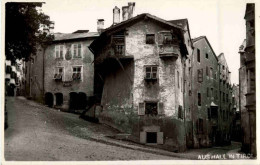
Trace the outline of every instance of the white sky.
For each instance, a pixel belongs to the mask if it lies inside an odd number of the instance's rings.
[[[149,1],[141,0],[67,0],[48,0],[42,9],[45,14],[49,15],[51,20],[55,22],[55,27],[54,32],[70,33],[78,30],[82,30],[86,29],[92,31],[97,31],[97,19],[105,19],[105,28],[111,26],[113,19],[113,15],[112,11],[115,5],[121,9],[123,5],[126,6],[128,2],[136,2],[134,16],[143,13],[149,13],[166,20],[170,20],[187,18],[189,22],[191,37],[193,38],[206,35],[217,56],[222,52],[224,53],[231,73],[231,83],[238,83],[238,71],[240,64],[240,58],[238,52],[239,48],[246,36],[244,16],[246,5],[246,0],[151,0]],[[121,12],[121,19],[122,21],[122,9]]]

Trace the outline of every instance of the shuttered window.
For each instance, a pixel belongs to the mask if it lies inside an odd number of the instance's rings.
[[[198,76],[198,82],[203,82],[203,69],[199,69],[197,70]]]

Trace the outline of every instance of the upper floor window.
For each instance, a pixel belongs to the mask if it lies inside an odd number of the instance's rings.
[[[199,69],[197,70],[198,76],[198,82],[203,82],[203,69]]]
[[[125,54],[125,37],[124,32],[121,32],[112,36],[112,42],[114,46],[114,48],[115,54],[121,56]]]
[[[166,33],[165,32],[164,37],[163,43],[166,44],[172,44],[173,40],[173,37],[171,33]]]
[[[201,93],[198,93],[198,106],[201,106]]]
[[[200,62],[200,51],[201,50],[197,49],[197,61]]]
[[[55,70],[54,79],[57,80],[62,80],[63,74],[63,67],[56,67]]]
[[[208,60],[208,54],[206,53],[205,55]]]
[[[63,58],[64,52],[64,46],[62,45],[56,45],[55,48],[55,52],[56,58]]]
[[[146,44],[154,44],[155,42],[155,34],[146,34]]]
[[[141,102],[140,104],[139,102],[138,111],[138,115],[149,115],[147,116],[152,115],[152,116],[155,115],[160,115],[164,114],[164,104],[161,102]]]
[[[73,58],[80,58],[82,57],[81,53],[82,55],[82,48],[81,44],[73,44]]]
[[[159,32],[158,37],[158,43],[159,45],[166,44],[172,44],[173,42],[173,38],[174,38],[171,32],[169,31],[161,31],[163,32]]]
[[[209,76],[209,69],[207,65],[206,68],[206,76]]]
[[[222,69],[225,70],[225,66],[223,64]]]
[[[145,66],[145,71],[146,71],[145,75],[145,79],[149,80],[150,79],[157,79],[158,77],[158,67],[156,66]]]
[[[183,119],[183,112],[182,107],[183,106],[179,105],[178,112],[178,118]]]
[[[210,77],[213,78],[213,68],[210,68]]]
[[[73,69],[73,75],[72,76],[73,80],[82,80],[82,66],[74,66]]]
[[[179,83],[180,79],[179,71],[177,71],[177,80],[178,88],[180,88],[180,81]]]

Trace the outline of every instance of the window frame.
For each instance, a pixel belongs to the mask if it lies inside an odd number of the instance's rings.
[[[73,65],[72,68],[72,81],[83,81],[83,65]],[[80,71],[81,75],[80,79],[74,79],[73,76],[75,73],[78,73],[78,71],[75,72],[74,69],[75,68],[81,68]]]
[[[76,44],[72,44],[72,58],[75,59],[79,59],[83,58],[83,53],[82,49],[83,51],[82,47],[83,48],[81,43],[74,43]],[[79,49],[79,44],[80,46],[80,51]],[[80,56],[77,55],[79,55],[79,51],[80,52]],[[76,51],[76,56],[75,53],[75,49]],[[75,48],[76,45],[76,50]]]
[[[146,44],[152,45],[155,44],[155,34],[153,33],[149,33],[147,34],[146,35]],[[152,42],[150,42],[152,43],[148,42],[152,39]],[[152,37],[154,38],[150,38],[149,37]],[[149,38],[149,39],[148,41],[148,37]]]
[[[59,45],[55,45],[55,59],[64,59],[65,49],[64,50],[65,46],[64,44],[57,44]],[[58,58],[57,55],[57,51],[58,53]],[[62,50],[61,48],[62,46]]]
[[[65,73],[65,67],[61,66],[56,66],[54,72],[54,79],[56,79],[55,76],[56,74],[60,74],[59,69],[62,69],[62,72],[60,80],[63,80]]]
[[[159,76],[159,70],[158,65],[146,65],[144,66],[145,74],[144,79],[148,81],[149,80],[157,80]],[[150,78],[147,77],[147,74],[149,73],[150,74]],[[150,68],[150,72],[148,72],[147,73],[147,69]],[[154,73],[156,73],[156,75],[154,78]],[[156,71],[154,71],[154,68],[156,68]]]
[[[202,104],[202,97],[200,92],[198,92],[197,97],[197,102],[198,106],[201,106]]]

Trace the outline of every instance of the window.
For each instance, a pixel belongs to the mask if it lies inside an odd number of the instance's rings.
[[[208,54],[206,52],[206,57],[208,60]]]
[[[226,102],[228,102],[228,94],[226,94]]]
[[[180,83],[181,87],[181,93],[183,90],[183,86],[182,77],[181,79],[181,85]]]
[[[145,66],[146,76],[145,74],[145,79],[148,80],[153,79],[157,79],[158,77],[158,67],[156,66]]]
[[[63,67],[57,67],[55,68],[55,72],[54,79],[57,80],[62,80],[63,74]]]
[[[72,76],[73,80],[82,80],[82,67],[80,66],[75,66],[77,67],[73,67],[73,75]]]
[[[209,97],[209,88],[207,88],[207,97]]]
[[[146,143],[157,143],[157,132],[146,132]]]
[[[214,91],[212,87],[211,89],[211,96],[213,99],[214,95]]]
[[[171,33],[165,33],[164,35],[163,44],[172,44],[173,38]]]
[[[121,32],[117,34],[112,36],[112,41],[115,47],[114,48],[115,54],[121,56],[125,54],[125,39],[124,32]]]
[[[178,112],[178,117],[179,119],[183,119],[183,112],[182,107],[183,106],[179,105]]]
[[[200,51],[201,50],[197,49],[197,61],[200,62]]]
[[[57,45],[56,44],[55,49],[56,58],[63,58],[64,50],[63,52],[64,46],[62,45]]]
[[[225,66],[223,64],[222,69],[225,70]]]
[[[153,34],[146,34],[146,44],[154,44],[155,42],[155,35]]]
[[[213,68],[210,68],[210,76],[209,74],[210,78],[213,78]]]
[[[223,93],[223,101],[225,101],[225,93]]]
[[[198,82],[203,82],[203,69],[198,69],[197,73],[198,71]]]
[[[203,119],[198,119],[197,122],[197,133],[203,133]]]
[[[157,102],[152,102],[148,103],[148,101],[145,105],[145,114],[148,115],[157,115],[158,113],[157,106]]]
[[[81,44],[73,44],[73,58],[81,58],[82,56],[81,55],[82,49],[81,48]]]
[[[207,65],[206,68],[206,76],[209,76],[209,70]]]
[[[207,108],[208,116],[209,121],[211,118],[211,113],[210,108]]]
[[[198,93],[198,106],[201,106],[201,93]]]

